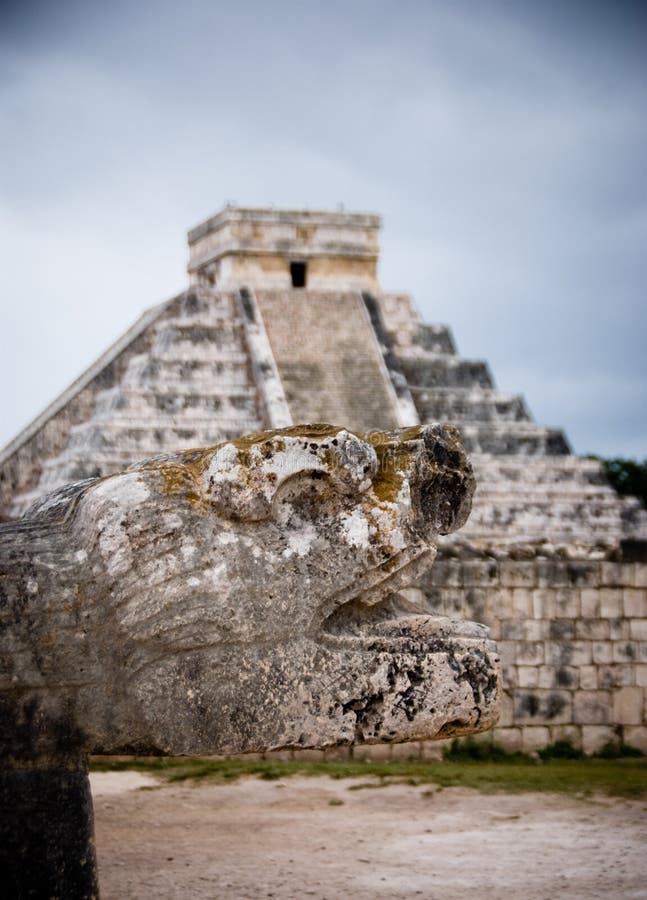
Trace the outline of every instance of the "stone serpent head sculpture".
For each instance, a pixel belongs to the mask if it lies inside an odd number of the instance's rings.
[[[411,610],[397,592],[433,562],[435,537],[461,527],[468,515],[475,481],[455,430],[432,425],[388,434],[356,435],[342,428],[317,424],[261,433],[213,447],[157,457],[120,474],[64,487],[33,506],[23,519],[0,527],[0,744],[12,770],[37,772],[81,768],[86,752],[190,754],[250,752],[283,747],[326,747],[341,743],[410,740],[458,735],[490,727],[496,721],[499,679],[497,654],[483,627]]]

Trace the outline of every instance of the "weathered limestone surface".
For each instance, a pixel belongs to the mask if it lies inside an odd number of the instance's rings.
[[[599,462],[574,457],[562,431],[536,424],[522,396],[498,391],[486,361],[460,357],[448,326],[423,323],[409,296],[382,292],[376,276],[379,218],[363,214],[228,207],[189,233],[191,289],[149,313],[0,455],[0,516],[17,517],[39,496],[67,482],[92,475],[116,473],[145,456],[224,441],[254,429],[284,427],[293,421],[340,420],[353,430],[381,429],[447,420],[459,428],[478,480],[472,514],[461,534],[440,540],[440,556],[462,567],[455,584],[442,582],[440,567],[419,583],[417,597],[429,610],[456,609],[464,602],[519,652],[519,664],[506,667],[506,688],[511,697],[539,677],[523,648],[528,635],[543,634],[557,611],[567,610],[578,641],[602,642],[597,663],[574,651],[568,667],[574,683],[563,690],[602,691],[597,700],[608,700],[607,724],[594,723],[593,705],[570,698],[559,719],[570,709],[574,736],[590,745],[600,728],[647,748],[647,718],[634,725],[637,693],[616,703],[615,690],[644,687],[645,612],[640,613],[647,563],[647,513],[635,498],[620,498],[606,481]],[[542,736],[551,741],[556,724],[540,703],[530,720],[521,703],[509,702],[512,738],[533,749]],[[527,563],[526,583],[514,586],[514,616],[507,611],[508,587],[488,574],[518,561]],[[573,582],[573,562],[591,569],[620,566],[613,586],[591,574],[592,583]],[[542,684],[566,677],[554,651],[543,661]],[[291,265],[302,265],[305,285],[292,286]],[[566,632],[550,641],[571,642]]]
[[[435,426],[364,436],[326,425],[296,427],[253,435],[210,448],[160,456],[120,474],[69,485],[37,502],[24,518],[0,528],[0,696],[4,815],[0,841],[7,884],[48,886],[49,895],[89,896],[96,892],[85,767],[85,753],[205,754],[438,738],[487,729],[496,722],[499,685],[498,657],[484,626],[431,614],[399,593],[432,564],[436,537],[462,526],[469,512],[474,481],[456,431]],[[52,813],[58,802],[72,812],[62,828]]]

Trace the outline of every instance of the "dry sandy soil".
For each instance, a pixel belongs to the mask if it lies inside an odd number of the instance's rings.
[[[96,836],[103,900],[190,898],[300,898],[439,898],[443,900],[513,898],[532,900],[563,898],[647,898],[647,803],[603,798],[588,800],[547,794],[483,795],[469,789],[395,785],[379,789],[356,789],[367,781],[296,777],[266,782],[249,776],[229,785],[161,785],[152,778],[132,773],[92,774],[96,819]]]

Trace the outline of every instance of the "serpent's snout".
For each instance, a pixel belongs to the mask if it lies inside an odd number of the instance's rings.
[[[471,464],[464,451],[459,432],[452,426],[433,424],[389,433],[375,434],[367,437],[375,446],[378,458],[378,469],[374,481],[374,489],[378,496],[395,500],[403,483],[408,483],[413,528],[428,540],[439,534],[445,534],[456,530],[465,524],[470,512],[475,483]]]

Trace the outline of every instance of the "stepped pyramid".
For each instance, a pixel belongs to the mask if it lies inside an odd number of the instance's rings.
[[[189,232],[189,287],[182,294],[148,311],[105,354],[0,453],[0,517],[20,516],[38,496],[66,482],[114,472],[158,452],[213,444],[244,433],[301,422],[327,421],[364,432],[443,420],[459,426],[479,482],[472,514],[461,534],[446,539],[432,573],[409,593],[417,602],[448,614],[459,612],[488,623],[504,650],[509,703],[500,733],[510,747],[536,748],[573,726],[576,741],[589,750],[620,727],[647,746],[644,721],[647,680],[647,514],[636,499],[619,497],[608,484],[598,463],[573,456],[563,432],[536,424],[520,396],[497,391],[486,362],[459,357],[449,327],[422,322],[409,295],[383,292],[377,277],[380,218],[370,214],[228,207]]]

